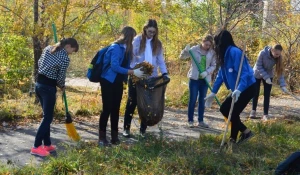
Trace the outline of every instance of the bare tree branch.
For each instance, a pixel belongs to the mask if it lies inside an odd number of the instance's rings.
[[[69,0],[66,0],[66,5],[64,7],[63,12],[62,27],[62,34],[61,34],[64,39],[65,24],[65,21],[68,7],[69,3]]]
[[[76,30],[72,36],[73,37],[75,37],[78,33],[81,28],[82,28],[83,24],[85,24],[88,20],[91,15],[99,8],[101,7],[99,2],[93,9],[89,11],[89,13],[81,22],[79,26]]]
[[[6,6],[5,6],[1,4],[0,5],[0,6],[4,8],[10,12],[17,16],[23,21],[25,21],[25,19],[23,17],[16,13],[12,10]]]

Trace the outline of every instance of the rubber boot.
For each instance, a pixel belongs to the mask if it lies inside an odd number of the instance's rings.
[[[106,132],[102,131],[99,131],[99,146],[101,147],[105,146],[109,146],[109,143],[106,138]]]
[[[116,145],[120,144],[120,141],[118,137],[118,131],[111,131],[111,144]]]

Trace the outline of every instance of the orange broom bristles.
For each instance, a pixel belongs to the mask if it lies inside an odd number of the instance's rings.
[[[79,141],[80,139],[80,137],[76,130],[76,129],[73,123],[66,123],[65,126],[66,124],[66,128],[67,134],[71,139],[75,141]]]
[[[75,141],[79,141],[80,139],[80,137],[76,130],[76,129],[73,123],[72,122],[72,118],[69,112],[68,111],[68,107],[66,98],[66,94],[67,93],[63,92],[63,97],[65,105],[66,115],[65,122],[67,134],[71,139]]]

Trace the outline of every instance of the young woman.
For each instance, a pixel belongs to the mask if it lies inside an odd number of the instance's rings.
[[[119,144],[120,142],[118,138],[118,129],[119,115],[120,105],[122,97],[123,91],[123,83],[126,79],[128,75],[134,75],[138,77],[143,77],[144,75],[143,71],[141,71],[142,68],[137,69],[133,70],[129,69],[129,66],[132,55],[132,43],[133,39],[136,35],[136,31],[132,27],[126,26],[121,30],[121,35],[108,49],[104,57],[103,63],[103,67],[109,67],[106,71],[102,73],[100,83],[101,87],[102,101],[103,106],[99,121],[99,146],[107,146],[109,143],[106,138],[106,129],[109,116],[110,116],[111,126],[111,144]]]
[[[238,83],[237,90],[235,87],[236,82],[242,55],[242,50],[237,47],[234,42],[231,34],[227,30],[223,30],[214,38],[216,47],[215,49],[217,57],[216,56],[217,62],[220,66],[216,80],[213,87],[212,93],[206,97],[206,106],[210,107],[219,89],[223,82],[226,87],[232,91],[231,96],[227,97],[220,107],[220,110],[224,117],[228,117],[231,105],[231,101],[234,100],[235,102],[231,118],[231,126],[230,143],[240,143],[250,138],[254,135],[240,120],[240,115],[249,102],[254,96],[255,88],[255,79],[253,75],[253,71],[245,56],[243,63],[240,76]],[[241,132],[240,139],[236,142],[239,130]]]
[[[38,97],[43,110],[43,119],[38,129],[35,139],[34,145],[31,150],[31,154],[42,156],[48,156],[50,152],[55,151],[56,147],[51,144],[50,133],[50,124],[52,123],[57,90],[56,87],[57,85],[63,92],[65,89],[65,84],[66,72],[69,65],[70,60],[68,56],[74,52],[78,52],[79,46],[76,40],[72,38],[68,38],[62,40],[54,46],[48,46],[44,49],[42,54],[38,62],[38,69],[37,82],[35,86],[35,90]]]
[[[272,87],[273,73],[274,66],[276,65],[276,69],[275,70],[276,74],[279,79],[280,86],[283,92],[287,92],[286,86],[283,74],[283,65],[281,53],[283,49],[281,45],[278,44],[272,47],[266,46],[259,54],[258,59],[253,69],[254,69],[254,75],[256,79],[256,90],[257,90],[254,97],[252,101],[252,110],[250,114],[250,118],[256,118],[256,111],[258,99],[260,91],[260,87],[261,81],[263,81],[264,89],[264,114],[262,118],[264,121],[268,120],[268,114],[270,99],[270,95]]]
[[[213,41],[213,37],[209,35],[202,40],[201,45],[192,46],[191,51],[192,51],[197,63],[191,58],[191,65],[187,75],[189,79],[189,93],[188,116],[188,121],[189,127],[194,127],[194,110],[198,95],[198,127],[204,127],[208,128],[209,127],[203,120],[204,115],[205,103],[204,99],[206,96],[208,88],[206,81],[209,83],[211,80],[211,75],[216,67],[215,51],[212,49]],[[189,51],[191,46],[187,45],[180,55],[180,59],[186,59],[191,57]],[[196,64],[200,67],[201,72],[200,74]]]
[[[148,62],[154,66],[153,74],[149,77],[158,77],[158,72],[157,70],[159,66],[161,72],[163,76],[168,77],[166,65],[164,61],[162,44],[158,37],[158,28],[156,20],[152,19],[149,19],[143,28],[143,33],[134,38],[133,45],[133,54],[134,56],[130,66],[133,68],[135,65],[144,61]],[[128,85],[129,90],[128,91],[128,98],[125,112],[124,123],[124,129],[123,136],[128,137],[130,136],[130,127],[134,111],[137,105],[137,97],[136,88],[133,84],[131,78],[129,78]],[[147,126],[141,122],[140,131],[140,135],[144,138]]]

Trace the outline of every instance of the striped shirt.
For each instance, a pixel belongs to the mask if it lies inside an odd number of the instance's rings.
[[[62,49],[53,53],[53,55],[51,52],[52,46],[47,46],[43,51],[43,52],[38,62],[38,73],[44,75],[48,78],[56,80],[57,84],[58,87],[63,88],[65,85],[66,72],[70,61],[67,53],[65,49]]]

